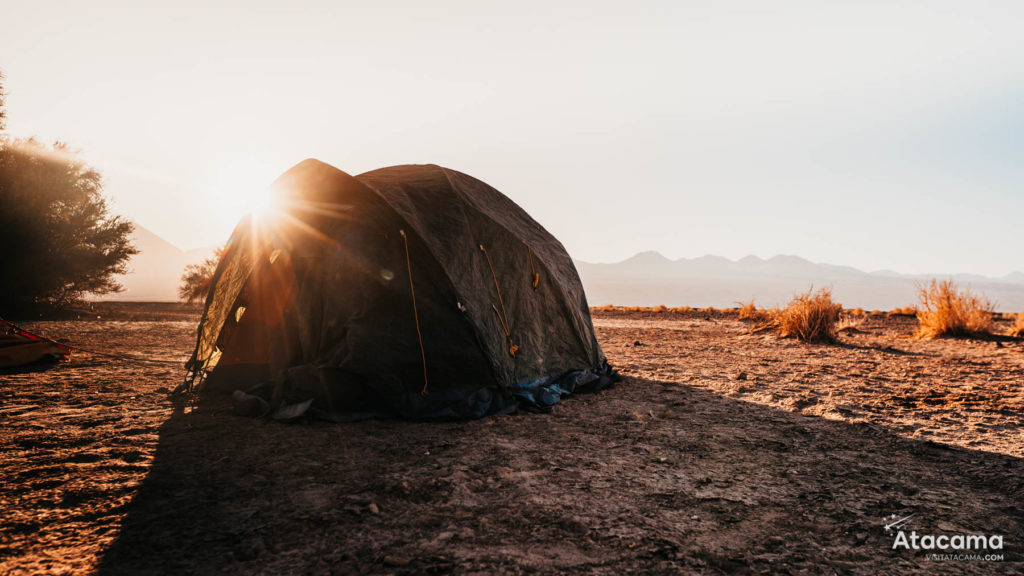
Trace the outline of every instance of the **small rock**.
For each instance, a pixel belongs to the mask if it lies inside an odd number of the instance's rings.
[[[738,381],[746,381],[748,378],[748,373],[744,371],[740,371],[734,378]]]
[[[369,512],[377,516],[380,512],[380,510],[376,503],[371,502],[368,507]]]
[[[384,557],[382,561],[385,566],[400,567],[409,565],[411,561],[409,559],[400,557],[392,556],[389,555]]]
[[[634,341],[633,346],[635,347],[644,346],[645,344],[638,340],[636,341]]]

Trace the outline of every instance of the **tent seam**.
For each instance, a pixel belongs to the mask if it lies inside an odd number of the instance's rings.
[[[579,342],[586,349],[591,347],[593,354],[597,354],[597,349],[594,349],[593,344],[585,341],[584,336],[581,332],[577,322],[573,321],[569,323],[571,324]],[[513,237],[518,237],[518,235],[505,226],[479,210],[473,210],[478,214],[496,226],[500,227]],[[549,284],[555,287],[561,297],[560,302],[563,307],[568,307],[569,297],[562,287],[556,282],[550,282]],[[457,189],[449,175],[449,169],[439,166],[437,166],[443,173],[450,186],[453,190]],[[547,264],[542,257],[538,256],[536,259],[540,261],[540,265],[544,270],[548,277],[552,277],[551,268]],[[464,202],[461,201],[461,193],[460,195],[460,208],[465,216]],[[538,223],[535,222],[539,228],[546,230]],[[575,270],[575,265],[572,266],[578,277],[578,270]],[[556,243],[559,240],[555,239]],[[476,240],[474,235],[474,242]]]
[[[402,215],[391,203],[388,198],[375,187],[361,179],[362,174],[354,177],[361,184],[378,196],[397,218],[401,222],[407,225],[419,238],[425,237],[420,229]],[[476,339],[479,350],[483,357],[488,360],[495,381],[501,384],[497,377],[498,371],[491,360],[490,355],[483,345],[482,332],[465,314],[461,314],[462,318],[468,323]],[[458,297],[459,293],[458,287],[443,264],[434,256],[433,258],[447,281],[452,293]],[[433,165],[442,170],[441,166]],[[464,210],[462,216],[466,216]]]

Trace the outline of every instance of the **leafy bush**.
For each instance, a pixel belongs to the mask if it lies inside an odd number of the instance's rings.
[[[39,307],[61,307],[78,301],[88,294],[103,294],[120,291],[122,287],[114,280],[115,275],[126,273],[129,258],[137,252],[130,243],[129,236],[133,229],[131,222],[109,214],[107,202],[102,195],[102,180],[99,173],[87,165],[63,143],[46,146],[32,139],[24,140],[0,138],[0,279],[0,314],[23,315]]]
[[[179,299],[190,304],[205,299],[211,286],[214,274],[226,248],[222,247],[217,249],[212,257],[205,259],[201,264],[192,264],[185,267],[178,290]]]

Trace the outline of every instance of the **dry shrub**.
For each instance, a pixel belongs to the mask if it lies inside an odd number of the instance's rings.
[[[689,312],[694,309],[688,306],[678,307],[668,307],[664,305],[659,305],[651,307],[646,307],[634,305],[632,306],[618,306],[610,305],[593,306],[589,308],[593,312],[635,312],[656,313]]]
[[[919,286],[920,310],[916,313],[920,323],[918,337],[931,338],[943,336],[967,336],[985,334],[990,332],[993,320],[994,307],[984,296],[972,294],[968,289],[960,293],[952,280],[937,282],[934,278],[928,286]]]
[[[863,314],[859,315],[852,313],[845,313],[840,316],[836,325],[836,332],[839,333],[848,331],[851,332],[860,332],[861,325],[866,321],[866,317]]]
[[[1010,336],[1020,337],[1024,336],[1024,310],[1017,315],[1013,326],[1010,331]]]
[[[862,317],[866,315],[865,311],[862,307],[858,307],[848,312],[851,316],[858,317]]]
[[[737,302],[740,306],[738,309],[738,319],[743,320],[751,320],[759,322],[762,322],[770,318],[770,313],[765,310],[757,308],[753,300],[747,303]]]
[[[806,341],[822,341],[826,342],[835,340],[837,324],[843,306],[832,300],[830,288],[823,288],[814,293],[813,286],[807,293],[797,295],[792,299],[786,308],[775,311],[773,321],[776,325],[777,333],[782,337],[794,337]]]
[[[887,315],[890,317],[896,317],[900,316],[905,317],[911,317],[916,316],[918,312],[917,308],[910,306],[906,306],[901,308],[897,307],[890,311]]]

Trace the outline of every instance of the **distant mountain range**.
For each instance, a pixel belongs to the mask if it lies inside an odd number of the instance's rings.
[[[118,277],[118,281],[124,286],[125,290],[119,293],[102,296],[99,300],[141,301],[177,301],[177,289],[184,269],[187,265],[201,262],[213,253],[213,248],[183,251],[144,227],[136,223],[131,239],[139,253],[132,258],[129,264],[130,273]]]
[[[751,255],[735,261],[723,257],[710,255],[697,258],[672,260],[654,251],[644,252],[618,263],[600,264],[575,261],[591,304],[693,306],[729,307],[753,299],[759,307],[787,303],[795,293],[805,291],[812,287],[832,287],[834,299],[848,307],[862,307],[866,309],[890,309],[917,304],[917,285],[935,278],[943,279],[952,277],[959,287],[983,293],[1002,311],[1024,311],[1024,272],[1016,272],[996,278],[965,274],[908,275],[886,270],[866,272],[851,267],[817,263],[793,255],[780,255],[765,260]]]
[[[604,264],[575,261],[591,305],[607,304],[652,306],[662,304],[667,306],[728,307],[753,299],[759,307],[787,303],[795,293],[812,287],[832,287],[834,298],[846,306],[888,310],[917,303],[916,285],[935,277],[946,278],[950,275],[908,275],[886,270],[866,272],[848,266],[814,263],[796,256],[782,255],[766,259],[750,256],[735,261],[711,255],[690,259],[671,260],[655,251],[638,254],[621,262]],[[119,278],[126,291],[105,296],[103,300],[177,301],[177,290],[184,266],[200,262],[213,253],[213,248],[183,251],[137,223],[132,240],[140,252],[130,262],[130,273]],[[1002,311],[1024,311],[1024,271],[996,278],[961,274],[952,276],[959,286],[983,293]]]

